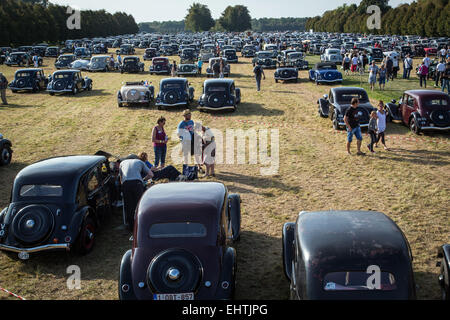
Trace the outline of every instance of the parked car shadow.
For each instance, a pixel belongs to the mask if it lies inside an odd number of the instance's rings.
[[[413,150],[408,150],[400,148],[390,148],[389,155],[390,156],[386,156],[378,154],[375,155],[377,158],[385,160],[391,160],[401,162],[408,162],[414,164],[444,166],[450,165],[450,161],[446,159],[450,158],[450,152],[444,151]]]
[[[272,177],[252,176],[243,175],[230,172],[221,172],[215,175],[221,182],[237,183],[253,187],[262,189],[273,188],[291,192],[296,193],[300,192],[300,187],[293,187],[285,184],[276,176]]]
[[[279,109],[268,109],[264,108],[264,105],[255,103],[249,103],[245,102],[237,105],[237,111],[234,112],[230,111],[208,111],[208,113],[217,117],[239,117],[243,116],[256,115],[273,117],[283,115],[285,112]]]
[[[239,242],[235,245],[237,253],[236,298],[238,300],[246,299],[267,300],[284,300],[289,298],[289,283],[284,275],[282,260],[282,239],[251,231],[243,231]],[[280,237],[281,235],[281,226],[280,228]]]

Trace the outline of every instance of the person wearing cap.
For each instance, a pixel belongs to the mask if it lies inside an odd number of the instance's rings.
[[[178,135],[182,144],[182,149],[184,160],[184,164],[189,164],[189,160],[190,156],[194,154],[194,122],[191,118],[191,112],[188,108],[183,113],[184,120],[181,121],[177,127]]]
[[[140,199],[145,190],[144,181],[151,179],[154,175],[144,162],[134,155],[130,155],[124,160],[120,161],[119,174],[121,185],[122,185],[123,201],[124,224],[127,225],[129,230],[133,232],[135,210]]]
[[[6,90],[8,85],[8,81],[4,75],[0,71],[0,94],[3,105],[8,105],[6,95]]]

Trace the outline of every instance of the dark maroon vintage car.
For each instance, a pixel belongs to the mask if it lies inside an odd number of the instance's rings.
[[[239,239],[241,215],[240,210],[240,197],[236,194],[228,194],[227,188],[222,183],[170,183],[155,185],[144,193],[137,208],[132,249],[127,251],[121,261],[119,281],[119,299],[124,300],[211,300],[232,299],[234,294],[236,266],[236,253],[231,244]]]
[[[405,92],[398,103],[394,100],[386,105],[387,113],[387,117],[389,121],[396,120],[400,120],[411,129],[414,133],[418,134],[423,131],[435,130],[446,131],[450,131],[450,97],[448,94],[434,90],[411,90]]]

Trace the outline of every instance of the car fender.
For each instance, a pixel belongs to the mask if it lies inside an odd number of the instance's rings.
[[[387,103],[386,106],[387,111],[391,118],[392,119],[396,120],[400,120],[401,118],[401,116],[399,116],[399,111],[400,109],[398,105],[393,103]]]
[[[240,88],[236,88],[235,90],[236,94],[236,100],[237,104],[240,104],[241,102],[241,92]]]
[[[241,225],[241,199],[239,194],[230,194],[228,197],[228,203],[231,222],[233,237],[233,241],[238,241],[240,237]]]
[[[408,125],[410,122],[412,118],[413,120],[413,117],[416,122],[416,124],[420,130],[420,121],[419,123],[418,119],[421,118],[420,114],[416,111],[412,113],[411,114],[409,118]]]
[[[84,220],[89,216],[90,216],[94,219],[93,220],[97,222],[95,215],[92,210],[89,206],[84,206],[73,214],[68,230],[72,232],[73,234],[76,230],[76,233],[73,238],[75,240],[78,236],[81,227]]]
[[[310,80],[315,80],[315,70],[310,70],[309,72],[309,76]]]
[[[283,227],[282,238],[283,260],[283,266],[285,275],[288,280],[293,280],[291,279],[292,271],[292,264],[295,252],[293,246],[295,234],[295,223],[285,223]]]
[[[118,286],[118,294],[120,300],[137,300],[136,296],[134,292],[132,277],[131,259],[132,255],[132,250],[130,249],[123,255],[120,266]]]
[[[11,148],[12,146],[12,144],[10,140],[6,139],[0,139],[0,149],[1,149],[5,146]]]
[[[189,87],[189,99],[192,100],[194,99],[194,95],[195,89],[193,87]]]
[[[237,270],[237,266],[236,251],[233,247],[228,247],[225,252],[222,258],[222,264],[220,280],[217,287],[216,295],[215,300],[229,300],[233,299],[234,295],[235,287],[235,277]],[[228,282],[228,285],[225,289],[222,285]]]
[[[330,105],[329,101],[322,98],[321,97],[318,101],[319,106],[323,115],[327,117],[328,117],[329,113]]]

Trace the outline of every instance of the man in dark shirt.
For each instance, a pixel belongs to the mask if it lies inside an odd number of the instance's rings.
[[[4,105],[8,105],[6,97],[6,90],[8,85],[8,81],[2,73],[0,71],[0,94],[2,102]]]
[[[358,111],[357,108],[359,104],[359,100],[357,98],[353,98],[351,102],[351,107],[348,108],[345,114],[344,119],[347,129],[347,150],[348,154],[351,154],[350,149],[351,143],[353,139],[353,135],[355,135],[357,140],[357,155],[365,155],[361,150],[361,146],[363,138],[362,139],[361,129],[359,123]]]
[[[257,86],[257,91],[260,91],[261,83],[261,77],[263,76],[265,81],[265,75],[263,69],[260,65],[257,64],[254,68],[253,72],[255,75],[256,82]]]
[[[219,78],[220,72],[220,64],[219,60],[216,60],[213,65],[212,67],[214,76],[214,78]]]

